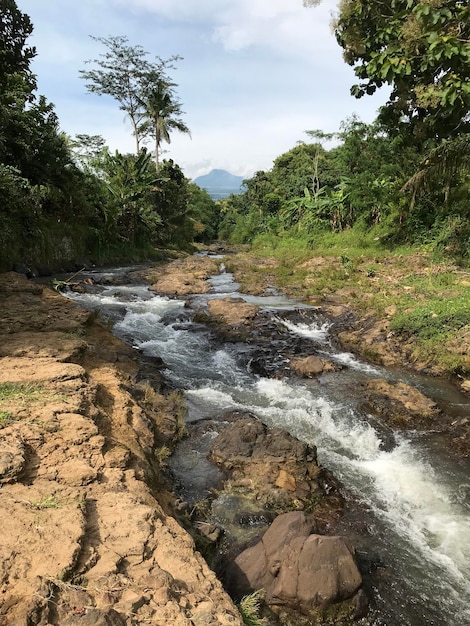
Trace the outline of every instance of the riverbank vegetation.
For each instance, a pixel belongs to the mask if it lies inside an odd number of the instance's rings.
[[[470,9],[467,2],[394,0],[386,5],[377,1],[342,0],[333,24],[336,38],[360,82],[350,88],[356,98],[368,96],[387,84],[391,95],[373,123],[367,125],[354,116],[344,121],[338,132],[306,131],[308,138],[275,160],[271,171],[259,171],[245,183],[246,193],[221,201],[220,237],[235,243],[249,243],[256,254],[276,260],[269,268],[280,288],[296,295],[304,294],[313,298],[343,290],[353,308],[383,317],[389,311],[392,332],[413,340],[419,359],[431,358],[446,371],[464,374],[468,371],[470,278],[467,270],[470,262],[470,116]],[[311,257],[326,259],[325,264],[309,264]],[[318,4],[317,0],[305,0],[305,6]]]

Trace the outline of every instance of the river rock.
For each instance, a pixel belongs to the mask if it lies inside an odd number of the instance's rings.
[[[243,324],[253,319],[256,315],[258,311],[258,307],[253,305],[247,304],[242,298],[226,297],[228,298],[210,300],[208,304],[208,311],[210,315],[217,317],[227,324],[232,325]]]
[[[331,361],[317,357],[318,356],[311,356],[291,359],[290,364],[291,368],[300,376],[306,378],[311,378],[319,375],[325,372],[333,372],[338,370],[339,368],[332,363]]]
[[[308,509],[315,513],[320,528],[326,528],[342,509],[344,503],[336,482],[328,471],[317,463],[316,448],[300,441],[280,428],[269,428],[257,419],[247,414],[234,413],[221,416],[220,420],[229,422],[213,442],[209,452],[210,459],[226,472],[229,478],[223,493],[240,495],[256,504],[258,509],[281,511],[296,509]]]
[[[382,379],[375,379],[364,382],[364,399],[363,408],[393,425],[400,427],[407,427],[414,428],[420,426],[429,426],[430,422],[440,414],[440,410],[432,400],[413,387],[401,382],[391,383]]]
[[[206,256],[192,256],[181,259],[178,259],[165,266],[164,270],[154,269],[148,278],[152,283],[150,290],[171,295],[184,295],[198,293],[205,293],[209,291],[211,286],[207,280],[212,275],[217,274],[219,267],[217,261]]]
[[[363,582],[354,558],[354,550],[344,538],[339,536],[326,536],[315,534],[315,520],[303,512],[292,512],[278,516],[258,543],[242,552],[229,567],[227,573],[227,583],[234,597],[240,597],[255,590],[264,589],[266,594],[265,600],[268,605],[283,605],[302,610],[307,611],[319,606],[324,606],[351,598],[356,594]]]
[[[470,379],[465,379],[461,384],[461,389],[465,392],[470,393]]]

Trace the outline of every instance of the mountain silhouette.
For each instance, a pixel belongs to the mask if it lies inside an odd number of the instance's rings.
[[[232,194],[238,194],[242,192],[242,185],[244,177],[234,175],[223,169],[214,169],[207,174],[200,176],[194,179],[193,182],[200,187],[208,192],[212,199],[216,200],[225,198]]]

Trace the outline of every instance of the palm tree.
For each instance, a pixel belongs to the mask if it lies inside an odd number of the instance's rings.
[[[451,186],[458,184],[468,176],[470,172],[470,134],[463,134],[453,139],[445,140],[429,153],[420,170],[413,175],[405,184],[402,188],[402,192],[412,192],[411,209],[413,207],[417,195],[421,192],[429,185],[437,181],[442,181],[445,191],[445,204],[447,205],[449,201]]]
[[[181,109],[181,103],[175,99],[173,88],[177,85],[161,77],[161,75],[158,75],[149,81],[148,85],[144,91],[144,95],[142,101],[142,105],[147,120],[144,129],[147,135],[150,135],[155,140],[155,164],[157,171],[159,168],[159,160],[160,146],[163,141],[171,143],[170,134],[174,130],[191,135],[186,124],[182,121],[181,116],[183,112]]]

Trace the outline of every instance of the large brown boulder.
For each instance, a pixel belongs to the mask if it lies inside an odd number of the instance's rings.
[[[245,492],[248,488],[258,501],[267,503],[271,506],[283,508],[290,505],[295,501],[301,501],[321,492],[317,482],[321,470],[317,464],[315,447],[299,441],[284,430],[277,428],[269,428],[258,420],[247,415],[243,417],[235,417],[235,421],[224,429],[214,441],[210,450],[210,457],[218,466],[231,473],[230,484],[236,488],[244,487]]]
[[[259,307],[246,303],[242,298],[236,297],[228,297],[224,298],[210,300],[208,304],[208,311],[210,315],[221,319],[225,324],[232,325],[244,324],[252,320],[256,315],[259,309]]]
[[[329,472],[318,464],[315,447],[300,441],[280,428],[270,428],[251,415],[235,413],[221,416],[221,420],[229,422],[213,442],[209,452],[210,458],[229,476],[223,493],[242,495],[244,499],[249,499],[261,511],[283,512],[287,510],[307,510],[315,514],[318,526],[322,531],[330,526],[342,510],[344,502],[338,485]]]
[[[364,399],[363,406],[366,410],[383,419],[388,424],[392,426],[415,428],[421,426],[429,426],[431,420],[439,416],[440,411],[434,402],[415,388],[401,382],[391,383],[382,379],[373,379],[364,383]]]
[[[167,265],[162,268],[154,268],[147,277],[152,284],[149,290],[161,293],[180,296],[197,293],[207,293],[211,286],[207,279],[211,276],[218,273],[219,265],[216,260],[205,256],[190,256],[185,258],[176,260]]]
[[[311,533],[315,530],[315,520],[303,512],[292,512],[278,516],[258,543],[242,552],[229,567],[227,573],[227,583],[234,596],[240,596],[259,589],[265,589],[265,600],[268,605],[282,605],[305,611],[343,601],[352,598],[361,587],[362,579],[354,558],[354,550],[345,539],[339,536],[325,536]]]

